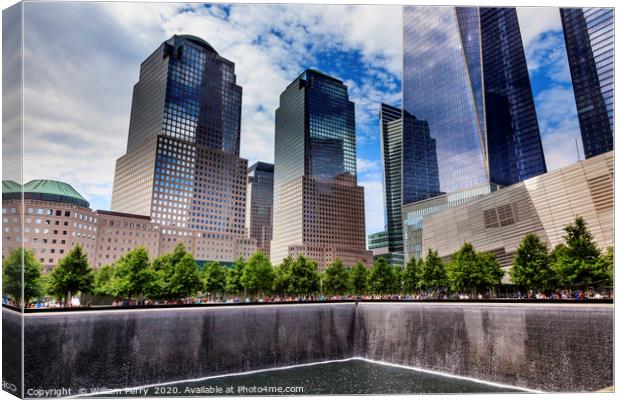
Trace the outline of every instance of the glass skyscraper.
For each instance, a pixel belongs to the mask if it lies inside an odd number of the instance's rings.
[[[117,160],[112,201],[112,210],[151,216],[154,222],[161,226],[164,234],[175,235],[186,244],[198,259],[213,259],[230,262],[239,255],[246,255],[255,242],[247,237],[245,228],[247,161],[239,157],[241,110],[241,87],[235,84],[234,64],[219,55],[205,40],[189,35],[176,35],[163,43],[141,64],[139,81],[134,87],[126,155]],[[160,246],[173,248],[177,240],[167,241]]]
[[[380,114],[381,128],[380,138],[381,142],[381,156],[383,172],[383,183],[385,198],[385,212],[386,230],[385,234],[377,233],[369,236],[369,249],[387,247],[387,252],[402,252],[402,220],[401,216],[402,196],[402,158],[403,154],[402,127],[402,113],[401,109],[385,104],[381,104]],[[373,246],[373,238],[379,236],[386,238],[385,246]]]
[[[246,211],[246,226],[249,236],[257,241],[257,248],[269,257],[272,232],[273,204],[273,191],[274,165],[262,162],[258,162],[249,167],[248,172]]]
[[[587,158],[609,151],[613,149],[613,139],[614,119],[613,115],[614,87],[614,10],[610,8],[568,8],[560,10],[568,58],[585,156]]]
[[[492,191],[498,186],[506,186],[546,172],[546,167],[516,10],[511,8],[435,7],[404,7],[404,30],[403,109],[426,124],[426,140],[413,142],[414,148],[426,157],[428,169],[412,168],[408,172],[412,181],[429,181],[409,193],[403,204],[418,204],[403,211],[406,253],[407,257],[421,255],[413,248],[422,248],[408,233],[413,223],[418,229],[423,229],[423,221],[415,219],[430,212],[424,201],[439,196],[448,196],[462,202],[470,193],[474,196]],[[431,166],[435,159],[437,165],[436,174],[429,174]],[[444,200],[441,204],[451,204],[453,200]]]
[[[275,114],[274,191],[273,239],[271,249],[271,260],[275,265],[288,255],[304,254],[317,261],[321,269],[339,257],[347,266],[359,261],[365,262],[372,258],[365,250],[365,224],[363,187],[357,186],[356,167],[355,124],[354,104],[349,100],[347,87],[339,80],[315,70],[306,70],[287,87],[280,97],[280,105]]]
[[[411,203],[442,194],[439,191],[438,168],[435,147],[435,140],[430,135],[427,122],[419,120],[409,113],[393,106],[382,104],[380,112],[381,128],[381,152],[383,171],[383,180],[385,192],[385,211],[387,246],[385,256],[402,264],[403,256],[402,205]]]

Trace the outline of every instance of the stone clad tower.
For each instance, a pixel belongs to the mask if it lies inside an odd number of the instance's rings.
[[[306,70],[285,89],[280,98],[280,106],[276,111],[274,179],[274,203],[273,236],[271,247],[271,260],[275,265],[288,255],[304,254],[318,262],[321,269],[338,258],[346,265],[351,266],[358,262],[371,263],[372,253],[365,251],[365,220],[363,187],[357,185],[354,104],[349,100],[347,87],[339,80],[314,70]]]
[[[139,81],[134,87],[129,134],[126,154],[117,160],[112,201],[112,210],[147,215],[163,229],[159,252],[168,251],[182,240],[199,260],[231,261],[241,255],[246,256],[255,250],[255,242],[247,237],[245,229],[245,214],[247,161],[239,157],[242,88],[235,83],[234,64],[222,57],[205,40],[189,35],[176,35],[165,42],[142,63]]]

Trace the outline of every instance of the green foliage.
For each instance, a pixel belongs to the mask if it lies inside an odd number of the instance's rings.
[[[248,260],[241,276],[241,283],[250,295],[261,295],[269,292],[273,284],[274,274],[273,268],[268,258],[261,252],[257,250]]]
[[[95,272],[94,284],[94,288],[93,293],[100,296],[104,296],[108,295],[117,297],[119,295],[117,282],[115,280],[115,270],[113,265],[104,265]]]
[[[570,287],[583,285],[602,284],[608,281],[609,275],[605,263],[601,261],[601,254],[592,237],[583,218],[577,217],[574,223],[565,227],[565,237],[566,245],[555,249],[554,251],[552,268],[559,277],[562,284]]]
[[[403,281],[404,269],[403,267],[394,265],[395,266],[391,266],[393,272],[393,276],[392,287],[391,293],[395,294],[398,293],[402,293],[403,291]]]
[[[416,291],[417,287],[418,287],[419,275],[421,269],[422,261],[418,262],[413,256],[406,265],[403,271],[402,277],[403,283],[403,292],[410,294]]]
[[[353,268],[351,272],[351,285],[353,292],[357,295],[361,295],[366,293],[366,287],[367,280],[368,270],[364,264],[359,261]]]
[[[487,291],[495,285],[500,283],[503,272],[500,267],[494,254],[488,253],[476,253],[473,247],[470,243],[465,243],[453,256],[453,258],[447,269],[447,277],[452,290],[459,292],[482,293]]]
[[[173,277],[178,266],[183,258],[191,254],[187,252],[182,242],[177,245],[173,251],[156,258],[153,262],[149,271],[151,275],[151,284],[145,287],[145,296],[152,299],[159,299],[172,300],[177,299],[179,289],[174,287],[173,283]],[[190,281],[190,286],[194,284]]]
[[[316,262],[300,254],[291,266],[290,277],[290,293],[298,295],[309,295],[318,293],[320,286],[320,276]]]
[[[291,291],[291,274],[293,266],[294,261],[291,256],[286,256],[288,257],[284,258],[280,265],[274,268],[274,278],[272,286],[273,292],[283,295],[289,294]]]
[[[605,255],[601,257],[600,261],[601,265],[600,268],[606,272],[606,278],[604,282],[605,286],[606,285],[612,286],[614,277],[614,248],[609,246]]]
[[[350,280],[350,274],[348,269],[343,264],[341,260],[337,259],[323,271],[323,289],[326,293],[334,295],[337,294],[347,294],[351,287]]]
[[[64,297],[66,306],[70,305],[71,296],[78,292],[90,292],[93,290],[94,278],[94,273],[88,262],[87,256],[80,245],[76,245],[67,255],[60,260],[58,266],[51,271],[49,282],[49,289],[51,293],[59,298]]]
[[[171,296],[175,299],[179,299],[192,296],[198,291],[202,289],[203,286],[200,274],[197,268],[196,263],[193,257],[190,253],[186,253],[174,266],[173,273],[168,282],[167,282]],[[221,280],[222,290],[225,283],[225,276],[222,270],[222,275]]]
[[[41,265],[31,250],[25,250],[21,248],[17,248],[12,250],[7,258],[3,259],[3,294],[15,301],[15,303],[21,306],[25,306],[32,300],[43,295],[43,281],[41,273]],[[23,303],[22,300],[22,293],[23,295]]]
[[[547,245],[534,233],[529,233],[524,237],[515,253],[510,274],[511,280],[514,284],[523,286],[527,289],[537,289],[546,292],[557,287],[557,282],[556,275],[551,266],[549,253]]]
[[[204,288],[206,292],[212,295],[222,294],[226,288],[226,284],[227,274],[220,264],[216,261],[210,261],[206,266],[203,274]]]
[[[146,293],[148,293],[156,283],[157,276],[151,268],[147,251],[144,247],[138,247],[123,255],[117,262],[114,269],[114,277],[113,281],[114,289],[119,295],[126,295],[130,298],[134,296],[139,300]]]
[[[419,264],[419,270],[417,286],[418,289],[426,291],[430,290],[434,291],[448,287],[448,283],[445,266],[437,252],[429,249],[425,260]]]
[[[374,263],[367,277],[367,287],[369,292],[373,294],[387,294],[392,293],[397,284],[395,272],[393,268],[380,256]]]
[[[245,261],[242,256],[233,263],[232,267],[226,270],[226,285],[225,289],[226,293],[233,294],[239,294],[243,292],[243,286],[241,282],[241,278],[245,267]]]

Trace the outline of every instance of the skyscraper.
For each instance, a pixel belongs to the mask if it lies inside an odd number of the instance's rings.
[[[411,203],[441,194],[439,190],[437,159],[435,149],[435,140],[430,136],[427,122],[419,120],[409,113],[400,109],[383,103],[380,110],[381,130],[381,152],[383,171],[383,180],[385,192],[385,211],[387,246],[381,250],[387,253],[382,255],[399,265],[404,264],[402,218],[402,205]]]
[[[568,58],[584,150],[586,159],[613,149],[613,137],[614,121],[613,112],[614,90],[614,10],[610,8],[568,8],[560,10]]]
[[[386,230],[385,235],[375,234],[374,237],[383,237],[387,238],[386,246],[381,245],[376,247],[385,248],[386,253],[402,253],[402,220],[401,216],[402,198],[402,159],[403,155],[402,126],[402,113],[401,109],[385,104],[381,104],[380,115],[381,131],[380,135],[381,145],[381,155],[383,174],[383,183],[385,199],[385,212]],[[373,250],[375,248],[370,246],[373,235],[369,235],[369,249]]]
[[[432,178],[440,189],[410,194],[412,202],[403,209],[406,256],[418,256],[421,243],[417,242],[425,215],[468,199],[546,172],[546,167],[516,11],[512,8],[440,7],[411,7],[404,8],[404,42],[403,105],[405,110],[427,124],[429,140],[424,147],[429,160],[435,157],[437,165],[437,176]],[[413,169],[412,178],[424,179],[427,172]],[[435,199],[439,194],[443,199]]]
[[[256,240],[258,249],[269,257],[272,232],[273,204],[273,189],[274,165],[262,162],[257,162],[248,169],[247,197],[246,206],[246,227],[248,231],[249,237]]]
[[[162,229],[162,234],[169,235],[161,244],[160,250],[174,247],[177,241],[184,241],[196,257],[229,261],[250,251],[254,241],[246,237],[245,216],[247,161],[239,157],[241,102],[241,87],[235,84],[234,64],[219,55],[205,40],[189,35],[176,35],[163,43],[141,65],[139,82],[134,86],[129,134],[126,154],[117,160],[112,201],[112,210],[150,216]]]
[[[275,265],[288,255],[304,254],[318,262],[322,269],[338,257],[348,266],[358,261],[370,262],[372,255],[365,250],[365,221],[363,188],[357,185],[354,105],[348,98],[347,87],[339,80],[314,70],[306,70],[286,88],[280,97],[280,107],[276,110],[274,168],[274,203],[273,236],[271,248],[271,260]]]

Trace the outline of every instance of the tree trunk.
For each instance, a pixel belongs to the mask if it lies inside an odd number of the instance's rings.
[[[71,305],[71,292],[70,290],[66,292],[65,299],[65,307],[70,307]]]

